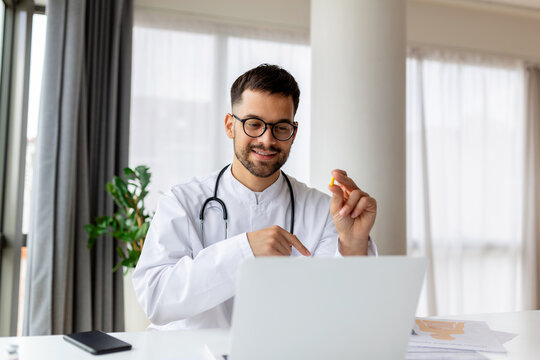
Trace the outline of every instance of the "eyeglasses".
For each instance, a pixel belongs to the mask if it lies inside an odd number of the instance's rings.
[[[267,123],[261,119],[257,118],[240,119],[235,114],[230,114],[237,120],[243,123],[243,129],[246,135],[253,138],[259,137],[263,135],[269,126],[271,127],[271,131],[274,138],[280,141],[286,141],[290,139],[294,134],[298,126],[286,120],[283,120],[273,124]]]

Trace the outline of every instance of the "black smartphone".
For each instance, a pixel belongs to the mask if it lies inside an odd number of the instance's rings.
[[[116,338],[101,331],[95,330],[96,331],[91,331],[75,333],[62,336],[65,340],[84,350],[96,355],[111,353],[115,352],[131,350],[132,345]]]

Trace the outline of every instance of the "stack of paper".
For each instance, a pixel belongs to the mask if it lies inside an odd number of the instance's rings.
[[[485,322],[477,321],[437,320],[417,318],[413,330],[410,340],[406,360],[429,359],[454,359],[467,360],[486,359],[482,352],[506,353],[503,344],[517,335],[501,332],[491,330]]]

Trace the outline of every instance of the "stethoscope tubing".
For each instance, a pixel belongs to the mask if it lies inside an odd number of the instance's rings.
[[[231,164],[228,164],[221,170],[217,177],[214,189],[214,193],[213,196],[206,199],[203,204],[200,211],[199,216],[201,227],[201,232],[203,247],[205,247],[204,236],[204,214],[206,207],[209,203],[213,201],[217,202],[221,206],[222,210],[223,218],[225,225],[225,240],[228,236],[228,214],[226,205],[224,201],[220,199],[217,195],[219,184],[221,178],[224,173]],[[295,207],[294,200],[294,195],[293,191],[292,186],[288,177],[283,171],[281,171],[288,186],[290,195],[291,211],[291,218],[290,233],[294,235]]]

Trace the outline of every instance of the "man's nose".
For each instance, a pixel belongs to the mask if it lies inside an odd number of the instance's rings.
[[[259,137],[260,141],[266,144],[275,144],[277,141],[273,135],[272,132],[272,128],[269,126],[268,126],[265,132]]]

